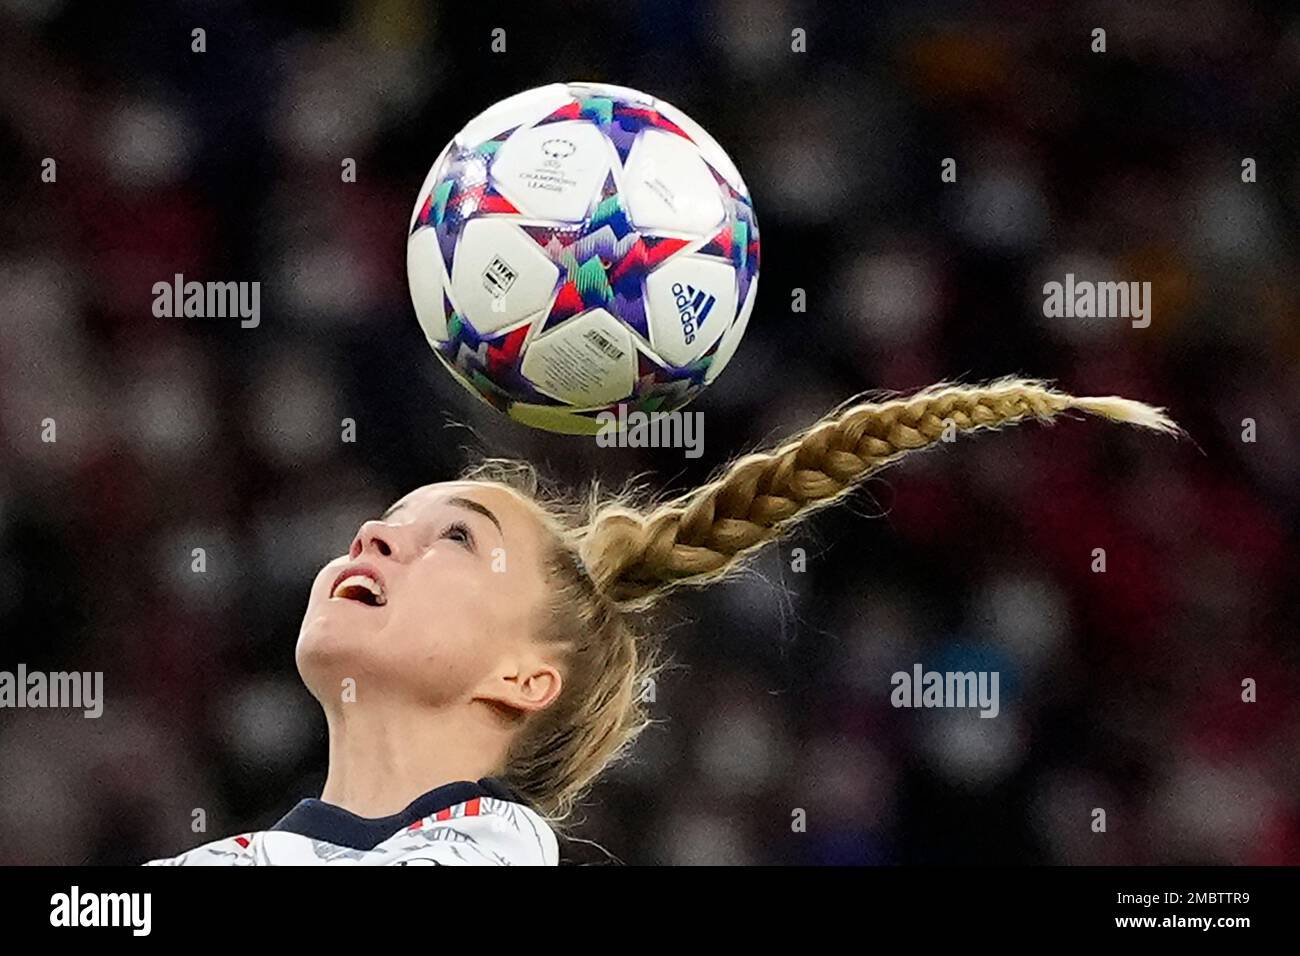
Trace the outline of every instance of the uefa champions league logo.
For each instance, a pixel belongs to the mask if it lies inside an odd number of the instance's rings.
[[[559,166],[558,161],[572,155],[576,150],[576,145],[567,139],[553,138],[544,141],[541,145],[542,150],[553,162],[548,162],[547,165]]]

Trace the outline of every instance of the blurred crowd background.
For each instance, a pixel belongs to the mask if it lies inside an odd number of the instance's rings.
[[[1300,206],[1300,12],[1249,3],[800,3],[777,0],[473,3],[364,2],[0,3],[0,668],[104,671],[105,714],[0,710],[0,863],[134,863],[271,823],[324,782],[324,721],[294,672],[293,648],[311,577],[375,513],[417,484],[448,478],[482,454],[525,457],[565,484],[645,473],[656,487],[685,488],[737,453],[808,423],[853,393],[1019,373],[1052,378],[1076,394],[1122,394],[1167,407],[1192,436],[1181,442],[1088,421],[1023,426],[916,455],[760,558],[740,580],[679,599],[664,622],[677,666],[659,682],[653,729],[588,800],[565,860],[594,863],[1300,863],[1300,671],[1296,648],[1300,441],[1296,229]],[[457,128],[504,95],[565,78],[644,88],[684,109],[727,147],[752,189],[763,237],[762,291],[748,334],[730,368],[691,408],[705,413],[705,455],[597,448],[593,441],[528,431],[471,399],[433,360],[412,313],[404,272],[405,225],[427,168]],[[936,670],[998,669],[1002,714],[892,709],[889,675],[918,663]],[[1065,275],[1152,282],[1154,321],[1044,319],[1042,285]],[[151,286],[180,272],[188,279],[262,282],[262,323],[153,317]],[[356,444],[339,442],[341,418],[357,420]],[[190,572],[192,548],[207,549],[207,574]],[[957,159],[957,183],[940,182],[943,158]],[[1258,682],[1258,703],[1241,703],[1243,679]],[[506,29],[506,53],[490,52],[492,28]],[[194,27],[206,29],[206,53],[190,52]],[[357,182],[341,182],[342,159],[356,159]],[[57,443],[40,441],[44,418],[57,421]],[[44,158],[57,160],[57,182],[40,181]],[[1106,809],[1107,833],[1092,832],[1093,808]],[[1256,160],[1258,182],[1242,182],[1244,158]],[[806,52],[791,51],[793,28],[806,30]]]

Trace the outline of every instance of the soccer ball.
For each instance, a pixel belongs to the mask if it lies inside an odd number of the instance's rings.
[[[734,164],[710,135],[672,105],[629,88],[590,83],[558,83],[513,95],[474,118],[444,149],[420,189],[407,236],[408,277],[416,316],[436,355],[462,384],[494,407],[531,426],[572,434],[596,434],[611,414],[678,410],[697,395],[726,367],[744,332],[756,297],[760,238],[748,190]]]

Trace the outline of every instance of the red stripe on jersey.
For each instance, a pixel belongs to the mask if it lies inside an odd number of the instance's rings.
[[[442,821],[443,820],[447,820],[451,818],[451,808],[445,808],[440,810],[434,815],[436,820]]]
[[[464,816],[476,816],[480,814],[480,798],[473,798],[465,804]]]
[[[247,848],[250,844],[250,840],[248,838],[241,836],[235,838],[235,842],[243,848]]]

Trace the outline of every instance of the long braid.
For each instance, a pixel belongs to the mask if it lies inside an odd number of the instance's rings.
[[[662,503],[643,504],[628,494],[605,497],[593,486],[586,505],[538,488],[535,471],[520,463],[488,461],[465,477],[510,486],[532,507],[554,543],[544,562],[554,600],[538,641],[563,647],[564,691],[555,704],[530,718],[513,743],[503,774],[514,789],[558,827],[595,778],[622,754],[650,720],[644,695],[660,669],[660,634],[633,612],[648,609],[674,587],[709,583],[740,567],[751,551],[775,539],[800,520],[849,493],[867,477],[910,452],[933,445],[951,433],[993,429],[1029,418],[1049,421],[1072,410],[1175,435],[1181,430],[1159,409],[1121,398],[1074,398],[1033,380],[1003,379],[983,386],[935,385],[911,396],[845,405],[775,449],[739,457],[703,486]]]
[[[735,569],[749,552],[779,537],[792,523],[841,498],[867,477],[908,453],[934,444],[950,433],[994,429],[1033,417],[1046,422],[1072,410],[1173,435],[1182,431],[1161,409],[1118,397],[1079,398],[1054,390],[1041,381],[1009,378],[982,385],[937,384],[907,397],[851,405],[836,411],[774,450],[741,456],[713,481],[645,512],[620,501],[599,507],[578,534],[578,547],[593,579],[608,598],[627,608],[645,607],[676,585],[708,583]]]

